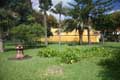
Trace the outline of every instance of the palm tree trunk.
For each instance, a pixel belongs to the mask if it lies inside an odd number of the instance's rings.
[[[59,35],[58,33],[59,37],[59,47],[61,43],[61,14],[59,14]]]
[[[2,32],[0,32],[0,52],[4,52],[4,44],[2,36]]]
[[[83,30],[78,29],[79,37],[79,44],[82,45],[83,41]]]
[[[0,52],[4,52],[4,48],[3,44],[4,44],[2,39],[0,39]]]
[[[105,37],[105,31],[103,30],[101,34],[102,44],[104,44],[105,40],[104,35]]]
[[[87,30],[88,34],[88,44],[90,45],[91,44],[90,37],[90,28],[88,26],[88,32]]]
[[[46,18],[47,14],[46,16],[46,11],[44,9],[44,22],[45,32],[44,30],[45,34],[45,46],[49,45],[48,44],[47,33],[47,22]]]
[[[90,15],[88,18],[88,30],[87,28],[88,32],[87,30],[88,36],[88,45],[92,44],[91,43],[90,34],[91,27],[92,25],[92,21]]]

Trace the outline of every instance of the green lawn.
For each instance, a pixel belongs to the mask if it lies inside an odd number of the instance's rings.
[[[14,51],[16,50],[9,49],[5,52],[4,53],[0,53],[0,80],[119,80],[120,78],[120,60],[119,56],[120,56],[118,53],[120,53],[119,51],[120,47],[120,43],[106,43],[103,45],[92,45],[94,46],[101,47],[110,48],[107,50],[111,49],[116,50],[116,52],[112,52],[113,57],[108,57],[108,55],[103,56],[105,57],[97,56],[96,55],[91,57],[83,58],[78,62],[77,63],[69,64],[62,63],[60,62],[60,58],[56,57],[52,58],[41,58],[38,56],[37,55],[39,50],[43,48],[32,49],[28,49],[24,51],[26,55],[32,56],[32,58],[30,59],[15,61],[17,60],[8,60],[8,58],[14,57],[16,52]],[[77,47],[81,49],[81,50],[86,48],[93,47],[91,46],[83,45],[85,46],[67,46],[70,47]],[[54,48],[57,50],[59,49],[58,45],[51,45],[48,47]],[[67,45],[63,45],[59,48],[64,51],[64,47]],[[8,45],[7,48],[10,48]],[[104,52],[100,53],[103,54],[103,53]]]

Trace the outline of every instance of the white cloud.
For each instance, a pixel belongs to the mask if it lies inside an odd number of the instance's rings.
[[[106,13],[107,14],[112,14],[112,13],[120,11],[120,9],[116,9],[118,10],[112,10]]]
[[[38,0],[31,0],[33,9],[37,10],[38,12],[39,8],[39,4]]]
[[[72,1],[70,0],[51,0],[53,1],[53,5],[55,5],[61,1],[64,3],[62,4],[66,6],[68,2]]]
[[[34,10],[39,11],[39,1],[37,0],[31,0],[33,9],[36,9]],[[62,1],[64,6],[67,6],[67,3],[71,1],[72,0],[52,0],[53,4],[53,6],[54,6],[60,2],[61,1]],[[58,19],[59,16],[50,12],[48,12],[48,14],[52,14],[54,16]],[[62,21],[64,18],[64,16],[62,16]]]
[[[67,3],[71,1],[72,0],[52,0],[53,4],[53,6],[54,6],[61,1],[62,1],[64,6],[68,4]],[[33,8],[37,10],[39,10],[39,1],[37,0],[31,0]]]

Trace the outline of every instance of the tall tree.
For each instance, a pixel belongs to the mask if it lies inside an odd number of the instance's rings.
[[[114,30],[115,41],[119,41],[120,43],[120,34],[117,32],[119,32],[120,22],[120,10],[119,12],[115,12],[112,14],[111,14],[113,26],[113,28],[115,31]]]
[[[6,11],[7,5],[8,7],[8,1],[10,0],[3,1],[5,0],[0,0],[0,52],[4,52],[4,44],[3,40],[4,30],[8,23],[7,16],[8,18],[7,14],[8,16],[8,11]]]
[[[78,26],[79,28],[78,27],[79,37],[82,38],[82,36],[84,27],[85,28],[89,29],[88,30],[88,42],[90,45],[90,38],[89,40],[90,36],[89,38],[90,34],[90,31],[89,33],[90,30],[89,31],[91,24],[89,23],[91,23],[90,18],[93,17],[98,16],[96,15],[102,14],[111,9],[112,8],[111,5],[113,1],[114,0],[95,0],[97,1],[93,0],[74,0],[74,2],[68,4],[72,7],[70,10],[70,15],[76,22],[77,20],[77,25],[80,25]],[[81,39],[80,40],[80,44],[83,42],[81,40],[83,39]]]
[[[105,36],[107,31],[112,31],[109,29],[114,29],[111,27],[112,28],[108,27],[113,25],[109,15],[99,15],[96,19],[95,17],[93,21],[94,23],[94,28],[97,30],[101,31],[101,40],[104,45],[104,39],[105,41],[104,36]]]
[[[50,0],[39,0],[39,5],[40,9],[44,12],[44,21],[45,33],[45,45],[47,46],[48,45],[47,34],[47,11],[51,8],[52,4],[52,1]]]
[[[63,2],[62,1],[60,2],[59,3],[55,5],[54,9],[52,9],[52,12],[59,15],[59,28],[58,32],[59,36],[59,46],[61,43],[61,16],[66,14],[66,9],[63,5]]]
[[[6,30],[7,29],[9,29],[11,25],[14,26],[16,26],[11,24],[11,22],[15,24],[19,24],[23,22],[25,22],[26,17],[28,13],[31,8],[31,3],[30,5],[31,1],[29,0],[11,0],[13,1],[9,0],[7,0],[3,1],[5,0],[0,0],[0,21],[1,19],[0,24],[0,29],[1,27],[0,32],[0,52],[3,52],[4,50],[3,45],[4,47],[3,38],[5,34],[4,34]],[[14,23],[12,20],[12,19],[17,19],[13,21],[15,21]],[[20,23],[15,22],[17,21]],[[5,28],[6,26],[7,28]]]
[[[117,41],[117,33],[116,29],[120,26],[120,12],[115,12],[111,14],[101,15],[94,19],[94,25],[95,29],[101,31],[102,32],[101,39],[103,44],[104,42],[104,37],[103,37],[104,35],[107,39],[108,36],[108,40],[112,40],[113,42],[113,40]],[[109,38],[113,37],[112,38],[112,39]],[[114,36],[113,34],[114,32]]]
[[[115,12],[111,14],[110,15],[111,19],[112,17],[113,26],[114,30],[118,27],[120,26],[120,11],[116,12]]]

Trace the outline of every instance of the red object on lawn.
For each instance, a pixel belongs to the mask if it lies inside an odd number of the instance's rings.
[[[24,58],[23,47],[23,46],[19,44],[19,45],[16,46],[17,54],[16,55],[16,59],[23,59]]]

